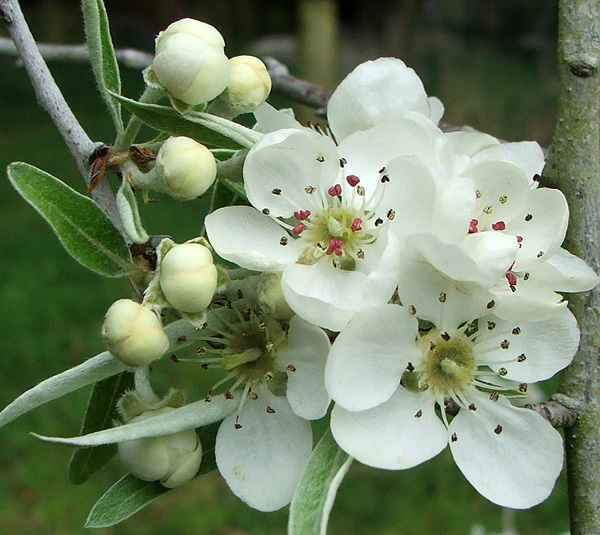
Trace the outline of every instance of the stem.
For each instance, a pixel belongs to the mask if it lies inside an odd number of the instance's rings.
[[[70,109],[40,53],[21,10],[17,0],[0,0],[0,16],[4,21],[10,36],[21,59],[35,91],[38,102],[50,116],[56,127],[63,138],[85,181],[89,186],[90,178],[90,170],[89,159],[97,145],[88,136]],[[117,209],[115,199],[107,181],[103,181],[92,191],[92,197],[109,218],[118,230],[124,235]]]
[[[600,84],[597,68],[600,55],[600,0],[561,0],[559,4],[559,68],[560,72],[557,122],[551,154],[551,182],[565,193],[571,209],[569,231],[565,244],[568,249],[582,258],[598,272],[600,268],[600,224],[598,206],[600,195],[600,144],[599,140]],[[581,330],[580,348],[572,364],[563,372],[560,391],[574,399],[573,408],[578,412],[578,419],[572,427],[565,429],[566,450],[569,490],[571,535],[595,535],[600,533],[600,473],[598,466],[600,441],[600,288],[596,287],[592,292],[570,296],[570,307],[578,320]]]
[[[129,149],[134,142],[135,138],[143,124],[142,120],[132,114],[127,125],[127,126],[122,134],[118,135],[114,145],[114,150],[115,154],[123,153]],[[148,86],[147,85],[139,101],[142,103],[156,103],[165,94],[163,90]]]
[[[142,399],[150,404],[156,403],[160,400],[153,390],[149,378],[148,367],[144,367],[135,370],[134,374],[135,390],[137,394],[139,394]]]

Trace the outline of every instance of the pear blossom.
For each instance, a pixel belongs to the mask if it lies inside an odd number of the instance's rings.
[[[528,508],[544,500],[549,494],[562,467],[562,437],[540,415],[528,409],[512,406],[510,396],[526,393],[529,383],[547,379],[569,364],[578,346],[579,332],[573,315],[565,307],[550,318],[539,321],[504,320],[494,315],[495,307],[489,276],[459,246],[440,243],[431,237],[415,236],[408,239],[398,292],[403,304],[387,304],[356,314],[334,342],[325,371],[326,386],[336,404],[331,415],[332,432],[339,445],[352,456],[365,464],[386,469],[407,469],[432,458],[449,445],[456,463],[470,483],[486,498],[500,505],[515,508]],[[444,409],[450,403],[459,407],[459,412],[450,421]]]
[[[204,400],[210,403],[217,388],[226,383],[231,383],[224,393],[226,400],[238,406],[220,425],[217,435],[215,449],[217,467],[233,492],[252,507],[262,511],[274,511],[289,503],[312,449],[312,432],[309,420],[324,417],[330,400],[324,385],[324,368],[330,343],[324,331],[296,316],[283,323],[263,314],[258,307],[245,299],[240,299],[214,312],[205,329],[205,343],[198,351],[200,358],[194,360],[206,367],[221,367],[227,374],[213,387]]]

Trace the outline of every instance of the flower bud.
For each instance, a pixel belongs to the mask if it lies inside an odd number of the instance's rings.
[[[201,463],[202,453],[202,446],[194,429],[188,429],[173,434],[132,440],[119,443],[118,449],[121,459],[133,475],[144,481],[152,481],[159,480],[166,488],[172,488],[183,485],[195,476]],[[132,419],[129,423],[143,420],[174,409],[170,407],[165,407],[158,410],[148,411],[139,416]]]
[[[169,346],[168,339],[163,329],[160,319],[149,309],[129,299],[121,299],[112,304],[106,313],[102,329],[102,336],[109,351],[117,358],[127,365],[136,367],[145,366],[162,356],[167,350]]]
[[[166,299],[172,307],[183,312],[194,313],[204,310],[210,303],[217,287],[217,270],[213,262],[212,254],[208,248],[200,244],[194,243],[187,243],[174,246],[165,256],[160,267],[160,285]]]
[[[220,33],[211,25],[192,19],[186,18],[169,25],[166,30],[160,33],[156,40],[156,54],[151,68],[160,83],[171,96],[192,106],[212,100],[226,88],[229,77],[229,62],[224,52],[224,40]]]
[[[180,200],[191,200],[205,193],[213,183],[216,177],[217,171],[216,161],[211,151],[201,144],[187,137],[170,137],[162,146],[157,155],[156,166],[160,174],[160,188],[173,197]]]
[[[253,56],[237,56],[230,59],[230,72],[226,90],[217,98],[213,107],[222,115],[236,116],[240,114],[254,111],[258,106],[265,102],[271,90],[271,79],[266,67],[261,60]]]

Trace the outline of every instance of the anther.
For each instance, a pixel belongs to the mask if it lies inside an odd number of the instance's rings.
[[[351,228],[352,232],[356,232],[362,230],[362,220],[359,218],[355,218],[352,223],[351,226]]]
[[[258,395],[254,392],[251,392],[249,396],[250,400],[254,401],[258,399]]]
[[[395,217],[395,211],[392,209],[391,209],[387,212],[386,216],[390,221],[394,219]]]
[[[340,158],[339,161],[340,167],[342,168],[347,164],[347,160],[344,158]]]
[[[487,303],[486,308],[489,309],[493,308],[495,305],[496,304],[494,300],[492,300]]]
[[[512,333],[513,335],[517,335],[521,333],[521,331],[520,327],[516,327],[512,329]]]
[[[415,418],[421,418],[422,414],[422,410],[420,408],[414,415]]]
[[[274,414],[275,412],[275,411],[272,407],[268,406],[266,408],[266,412],[269,414]]]
[[[173,353],[170,357],[170,358],[174,363],[178,363],[179,361],[178,357],[174,354]]]
[[[533,215],[531,214],[527,214],[524,219],[527,222],[531,221],[533,219]]]
[[[437,346],[436,345],[434,342],[430,341],[429,343],[429,347],[430,351],[434,351],[435,350]]]
[[[279,243],[281,244],[279,245],[286,246],[288,243],[288,238],[284,236],[284,237],[281,238]]]
[[[187,340],[187,336],[183,335],[182,335],[178,337],[177,342],[182,343],[186,342]]]
[[[316,188],[312,186],[309,186],[305,187],[305,192],[308,194],[313,194],[316,190]]]
[[[273,379],[274,375],[272,371],[267,371],[264,375],[264,379],[267,381],[269,381]]]
[[[498,374],[501,376],[506,376],[508,374],[508,370],[506,368],[502,367],[498,369]]]
[[[363,187],[358,185],[356,191],[359,196],[365,196],[365,191]]]
[[[504,221],[499,221],[497,222],[492,224],[491,226],[493,230],[498,231],[503,231],[506,229],[506,225]]]
[[[506,272],[505,276],[509,284],[509,286],[514,287],[516,287],[517,283],[517,278],[515,274],[510,272]]]
[[[495,427],[494,432],[494,433],[498,435],[501,434],[503,429],[501,425],[499,424]]]
[[[492,321],[487,321],[487,326],[488,330],[492,330],[496,327],[496,323]]]
[[[362,260],[365,257],[364,252],[362,249],[359,249],[356,254],[358,258]]]
[[[380,174],[384,173],[386,169],[386,167],[385,166],[381,168],[378,172]]]
[[[295,218],[300,221],[303,221],[310,217],[311,213],[309,210],[302,210],[294,212],[294,218]]]
[[[445,341],[449,341],[451,337],[450,336],[446,331],[439,336]]]
[[[243,299],[244,295],[242,289],[238,289],[236,293],[237,298],[239,299]]]
[[[346,178],[347,183],[352,187],[355,187],[360,181],[359,177],[355,175],[351,174],[352,175],[348,175]]]
[[[240,423],[236,421],[234,424],[234,428],[237,430],[242,428],[242,424],[240,424]]]
[[[342,188],[340,184],[335,184],[335,185],[329,188],[328,190],[328,194],[333,197],[339,196],[342,192]]]
[[[292,234],[296,236],[300,235],[306,228],[306,227],[307,226],[302,223],[298,223],[292,230]]]
[[[489,205],[486,205],[483,209],[482,211],[487,215],[491,215],[493,212],[493,207]]]
[[[475,192],[477,200],[478,199],[482,197],[482,192],[480,190],[476,190]]]
[[[499,399],[499,393],[494,391],[494,392],[491,393],[489,397],[491,401],[497,402]]]
[[[206,353],[206,348],[204,347],[199,347],[196,352],[198,355],[202,355]]]
[[[471,403],[468,407],[468,409],[472,411],[476,411],[477,409],[475,405],[476,404]]]
[[[223,394],[226,399],[230,400],[234,399],[233,393],[230,390],[226,390]]]
[[[441,292],[438,298],[439,302],[444,303],[445,303],[447,298],[447,294],[445,292]]]
[[[507,196],[505,195],[501,195],[498,200],[500,204],[505,204],[507,201]]]
[[[545,253],[543,251],[539,251],[537,255],[536,256],[537,258],[541,258]]]
[[[451,442],[456,442],[457,440],[457,435],[456,433],[452,433],[451,438]]]
[[[381,183],[389,183],[390,181],[390,179],[388,175],[384,174],[381,178]]]
[[[410,362],[409,361],[406,367],[406,370],[409,372],[413,372],[415,368],[414,369],[414,365]]]
[[[519,362],[520,363],[525,361],[527,357],[526,356],[523,352],[522,355],[521,353],[517,358],[517,362]]]
[[[506,339],[505,339],[501,341],[500,345],[501,349],[508,349],[510,345],[510,342]]]
[[[469,226],[468,234],[473,234],[478,232],[478,227],[477,229],[478,221],[477,219],[471,219]]]
[[[271,192],[273,195],[280,196],[282,192],[282,190],[278,188],[274,188]]]
[[[320,156],[317,156],[316,160],[320,163],[324,162],[325,160],[324,156],[322,155],[318,155]]]
[[[532,180],[539,183],[541,180],[541,176],[537,173],[533,175]]]
[[[205,400],[203,401],[208,403],[212,401],[212,397],[211,394],[207,394],[204,399]]]
[[[409,305],[408,308],[409,313],[412,315],[416,315],[416,307],[413,305]]]
[[[526,281],[529,279],[530,275],[528,272],[526,272],[523,277],[523,280]]]
[[[296,367],[292,364],[290,364],[286,366],[286,369],[291,372],[295,372],[296,371]]]
[[[269,214],[270,216],[270,210],[268,208],[264,208],[262,211],[263,214],[268,216]]]
[[[379,227],[382,223],[383,225],[383,220],[381,218],[377,218],[374,223],[375,227]]]
[[[524,393],[526,393],[528,389],[528,384],[526,383],[520,383],[518,388],[519,392]]]

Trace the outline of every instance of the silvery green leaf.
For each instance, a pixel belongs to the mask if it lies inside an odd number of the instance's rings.
[[[187,136],[201,143],[227,149],[251,148],[263,135],[239,124],[204,112],[191,111],[184,114],[180,113],[172,107],[138,102],[116,94],[111,93],[123,106],[153,129],[175,136]]]
[[[97,382],[94,386],[88,403],[80,434],[84,434],[111,427],[113,422],[119,415],[117,404],[123,393],[134,388],[133,373],[123,372]],[[93,448],[79,448],[72,455],[68,468],[69,480],[75,484],[81,484],[87,481],[89,477],[103,467],[116,454],[116,447],[112,445],[105,445]]]
[[[148,241],[149,237],[142,224],[136,199],[128,180],[124,179],[119,188],[116,195],[116,204],[125,230],[127,234],[134,243],[142,244]]]
[[[105,6],[103,0],[82,0],[82,7],[86,37],[92,68],[99,91],[111,115],[118,133],[123,131],[120,106],[107,91],[120,94],[121,90],[121,83],[119,69],[110,33],[110,28]]]
[[[49,174],[26,163],[16,162],[9,165],[7,169],[8,178],[19,193],[49,224],[68,253],[83,266],[95,272],[108,277],[118,277],[130,275],[135,269],[128,246],[121,235],[96,203],[91,199],[77,192],[63,182]]]
[[[239,399],[228,399],[223,395],[213,397],[211,401],[201,400],[170,411],[152,416],[140,421],[131,422],[124,425],[78,437],[65,438],[61,437],[49,437],[31,433],[36,437],[46,441],[79,446],[94,446],[105,444],[115,443],[147,437],[161,436],[176,433],[186,429],[202,427],[222,420],[239,407]]]
[[[331,431],[327,430],[315,448],[308,462],[294,494],[290,507],[288,527],[288,535],[325,535],[327,531],[327,524],[329,517],[338,488],[348,470],[353,459],[339,448],[332,437]]]
[[[125,520],[164,494],[173,490],[165,487],[156,481],[151,482],[141,481],[131,474],[127,474],[113,485],[98,501],[91,510],[85,525],[88,528],[102,528],[112,526]],[[204,475],[216,469],[214,449],[216,434],[220,423],[198,429],[198,433],[203,450],[202,462],[197,477]]]

